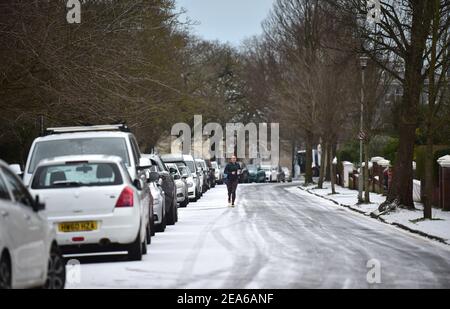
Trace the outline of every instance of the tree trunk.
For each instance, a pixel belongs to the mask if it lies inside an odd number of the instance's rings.
[[[395,201],[401,206],[410,209],[414,209],[413,194],[413,174],[412,165],[418,120],[418,111],[424,79],[423,80],[422,71],[424,64],[423,55],[425,50],[434,11],[434,1],[415,0],[411,2],[412,6],[411,42],[410,47],[405,55],[405,79],[403,84],[404,90],[404,95],[401,103],[399,107],[400,115],[398,124],[400,141],[393,173],[393,184],[388,196],[387,202],[391,203]]]
[[[388,197],[388,202],[392,202],[396,201],[398,205],[410,209],[414,209],[413,194],[413,173],[412,166],[413,156],[416,134],[416,124],[410,124],[400,123],[400,139],[396,162],[394,166],[392,184]]]
[[[331,144],[332,143],[328,144],[326,150],[327,156],[327,160],[326,162],[327,164],[325,172],[325,181],[331,182],[331,167],[330,160],[332,160],[331,149]]]
[[[327,166],[327,145],[326,143],[322,143],[322,150],[320,168],[320,174],[318,186],[319,189],[323,189],[323,185],[325,177],[325,174]]]
[[[435,114],[437,113],[436,107],[437,93],[439,87],[436,83],[435,73],[437,62],[437,55],[438,35],[440,23],[439,4],[439,0],[435,0],[435,8],[433,20],[432,35],[432,43],[430,57],[430,64],[428,95],[428,112],[426,124],[426,132],[427,136],[426,141],[425,166],[425,173],[424,177],[425,185],[422,189],[424,192],[424,219],[432,219],[433,198],[434,184],[434,139]]]
[[[336,180],[336,174],[335,165],[333,164],[334,156],[333,148],[331,144],[329,146],[329,160],[330,172],[331,188],[333,196],[335,194],[336,194],[335,186]]]
[[[313,159],[313,134],[311,131],[307,131],[306,134],[306,147],[305,178],[305,186],[306,186],[313,183],[313,173],[312,169]]]
[[[368,145],[368,141],[365,141],[364,146],[365,159],[364,176],[365,195],[364,196],[364,203],[369,204],[370,202],[370,195],[369,176],[369,154],[368,149],[369,149]]]

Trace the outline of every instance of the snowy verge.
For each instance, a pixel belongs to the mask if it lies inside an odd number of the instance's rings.
[[[423,220],[423,205],[415,202],[416,210],[414,211],[399,208],[392,212],[377,217],[372,214],[377,211],[380,204],[384,202],[386,198],[380,194],[370,193],[371,204],[358,205],[358,191],[352,190],[338,186],[336,186],[336,195],[331,195],[331,183],[324,183],[324,189],[318,189],[316,185],[300,186],[299,189],[332,202],[337,205],[348,208],[354,211],[379,220],[387,224],[393,225],[413,233],[450,245],[450,212],[445,212],[439,209],[433,209],[433,220]]]

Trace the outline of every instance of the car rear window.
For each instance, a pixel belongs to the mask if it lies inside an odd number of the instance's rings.
[[[28,173],[33,173],[39,162],[45,159],[64,156],[79,155],[108,155],[120,157],[127,166],[130,166],[125,138],[84,138],[82,139],[71,139],[48,141],[38,142],[35,147],[29,168]]]
[[[32,189],[45,189],[68,188],[90,186],[111,186],[123,184],[123,180],[119,169],[117,165],[113,163],[104,163],[68,162],[70,163],[56,165],[44,166],[38,168],[34,176],[32,184]]]

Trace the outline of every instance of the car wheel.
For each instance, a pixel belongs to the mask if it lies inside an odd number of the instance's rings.
[[[12,274],[11,265],[9,257],[5,254],[3,254],[0,261],[0,289],[11,289],[12,287]]]
[[[44,287],[46,289],[64,289],[65,285],[66,277],[66,267],[64,259],[57,245],[53,244],[51,250],[48,263],[48,269],[47,280]]]
[[[159,233],[163,233],[165,231],[166,227],[166,218],[163,213],[163,217],[160,224],[157,226],[156,227],[156,232]]]
[[[150,228],[152,238],[154,235],[155,237],[156,232],[156,228],[155,225],[153,217],[150,223]]]
[[[174,200],[174,208],[173,206],[174,210],[175,221],[177,224],[178,220],[178,206],[176,202]]]
[[[142,243],[142,254],[145,255],[147,254],[147,236]]]
[[[134,242],[128,245],[128,259],[131,261],[141,261],[142,259],[143,252],[142,251],[143,247],[141,241],[141,237],[140,230],[139,228],[139,232]]]
[[[189,200],[190,199],[186,198],[185,199],[180,205],[181,208],[186,208],[188,206]]]
[[[150,222],[147,226],[146,233],[146,241],[147,245],[150,245],[152,240],[151,237],[152,239],[151,231]]]
[[[170,226],[175,225],[176,221],[176,215],[175,217],[176,211],[176,205],[174,205],[174,201],[172,199],[172,204],[170,209],[168,213],[167,219],[166,220],[166,224]]]
[[[200,194],[198,190],[196,189],[195,193],[195,197],[194,202],[197,202],[200,198]]]

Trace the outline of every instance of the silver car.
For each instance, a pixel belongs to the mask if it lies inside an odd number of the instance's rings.
[[[154,219],[154,223],[155,231],[152,231],[152,235],[155,232],[161,233],[165,231],[167,225],[166,220],[165,194],[162,188],[162,180],[160,179],[155,182],[150,182],[149,185],[153,199]],[[149,172],[158,172],[157,166],[152,166],[149,170]]]
[[[180,207],[187,207],[189,200],[187,177],[182,177],[181,173],[177,165],[173,163],[167,163],[166,166],[168,169],[175,182],[177,190],[177,202],[179,203]]]

